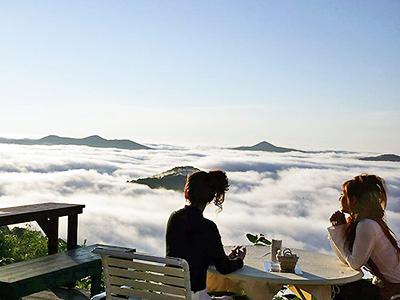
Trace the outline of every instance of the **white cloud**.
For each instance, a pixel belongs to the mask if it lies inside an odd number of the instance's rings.
[[[181,147],[160,146],[155,150],[140,150],[136,151],[69,146],[34,146],[0,145],[0,207],[42,202],[64,202],[86,204],[84,212],[79,218],[79,238],[81,243],[85,239],[90,243],[108,243],[134,247],[144,251],[162,254],[165,248],[164,239],[166,222],[171,212],[183,206],[185,202],[182,193],[163,190],[151,190],[148,186],[127,183],[128,180],[155,174],[176,166],[191,165],[205,170],[220,168],[227,171],[231,186],[226,198],[223,211],[218,214],[213,206],[207,208],[205,215],[217,223],[225,244],[246,244],[245,232],[264,233],[269,237],[282,238],[286,246],[331,251],[326,236],[329,215],[337,209],[341,182],[361,172],[375,173],[386,179],[389,193],[388,221],[395,233],[400,233],[400,164],[385,162],[369,162],[357,160],[363,153],[283,153],[241,152],[232,150],[201,148],[186,149]],[[65,237],[65,219],[59,234]]]

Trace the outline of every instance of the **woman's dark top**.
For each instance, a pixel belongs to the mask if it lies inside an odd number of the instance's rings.
[[[225,254],[218,229],[215,223],[208,219],[204,218],[202,212],[197,208],[190,206],[185,206],[184,208],[172,213],[168,221],[166,233],[166,256],[182,258],[188,262],[190,271],[191,291],[196,292],[206,288],[206,278],[207,270],[210,265],[215,265],[216,269],[223,274],[230,273],[244,266],[241,258],[231,259]]]

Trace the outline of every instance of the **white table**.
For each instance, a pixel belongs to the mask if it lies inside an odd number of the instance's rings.
[[[255,300],[260,300],[271,299],[281,289],[283,285],[293,285],[298,291],[303,290],[311,294],[319,300],[326,300],[331,299],[331,286],[352,282],[361,279],[364,274],[360,271],[356,271],[343,264],[336,256],[327,255],[316,252],[294,249],[293,252],[300,256],[298,263],[304,274],[299,275],[290,273],[270,272],[264,271],[264,261],[270,259],[270,255],[262,256],[270,251],[270,247],[258,246],[247,246],[247,254],[244,261],[245,265],[243,268],[227,275],[222,275],[216,271],[214,267],[209,268],[207,286],[209,291],[218,290],[228,290],[236,292],[243,290],[250,299]],[[225,250],[228,254],[232,248],[227,246]]]

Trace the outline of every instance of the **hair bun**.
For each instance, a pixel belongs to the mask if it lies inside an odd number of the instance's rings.
[[[191,203],[204,204],[209,203],[214,200],[214,204],[222,211],[222,204],[224,201],[224,197],[225,193],[229,188],[228,179],[225,172],[218,170],[208,172],[199,171],[192,174],[188,176],[186,182],[184,190],[185,190],[185,196]]]
[[[220,170],[213,170],[215,171],[210,171],[208,172],[210,180],[210,187],[214,189],[217,194],[219,193],[223,193],[227,191],[228,191],[229,187],[228,181],[226,173]]]
[[[380,192],[380,193],[384,192],[385,188],[385,184],[383,179],[381,177],[374,175],[364,174],[360,174],[362,175],[359,175],[361,183],[363,183],[368,190],[373,191]]]

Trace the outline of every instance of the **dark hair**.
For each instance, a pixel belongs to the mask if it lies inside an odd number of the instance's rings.
[[[394,235],[388,226],[384,219],[384,214],[387,203],[387,196],[385,183],[383,179],[375,175],[361,174],[343,183],[342,188],[342,192],[348,203],[347,204],[350,209],[350,221],[348,224],[346,231],[346,243],[350,251],[352,251],[356,232],[356,227],[359,221],[366,218],[374,220],[379,224],[386,236],[397,251],[400,257],[400,248]]]
[[[200,171],[192,174],[187,177],[186,183],[184,188],[186,197],[190,202],[192,204],[202,205],[207,204],[213,201],[216,206],[222,211],[222,204],[224,201],[225,193],[229,188],[228,180],[225,172],[218,170],[208,172]]]
[[[360,219],[367,218],[377,218],[382,219],[384,215],[384,211],[387,205],[387,197],[385,183],[383,179],[375,175],[361,174],[343,183],[342,188],[343,194],[349,202],[347,203],[350,208],[351,201],[354,196],[357,201],[352,206],[352,212],[356,218]]]

